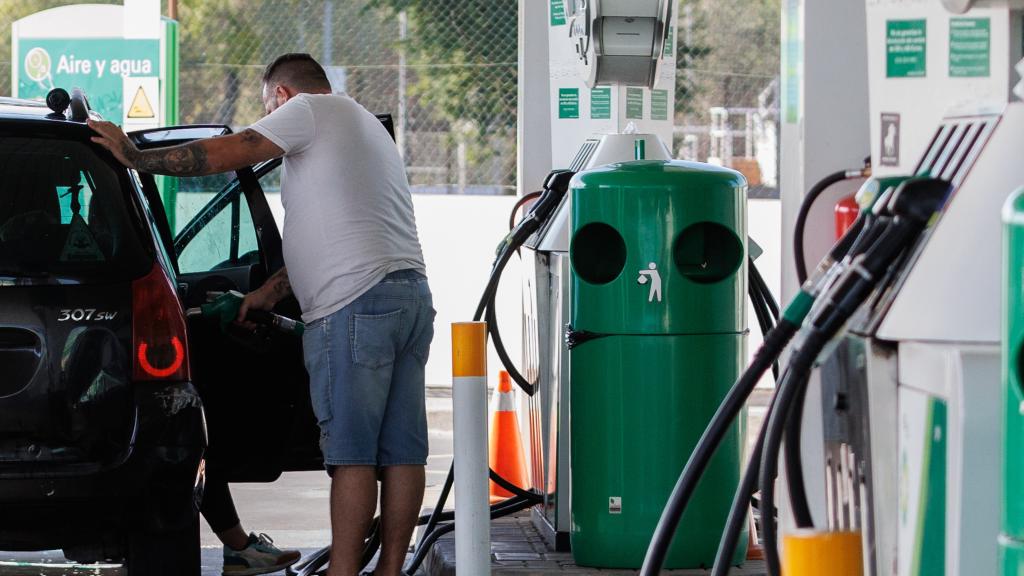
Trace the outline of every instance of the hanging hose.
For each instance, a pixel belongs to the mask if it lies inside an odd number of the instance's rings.
[[[866,167],[858,170],[843,170],[835,172],[824,177],[813,186],[804,197],[801,203],[794,227],[793,247],[796,272],[799,283],[802,284],[807,280],[808,276],[804,251],[804,235],[806,222],[812,207],[823,192],[833,185],[844,180],[864,177],[870,175],[870,168]],[[870,163],[868,158],[865,164]]]
[[[807,385],[805,381],[797,398],[795,411],[787,421],[784,441],[787,448],[784,457],[787,474],[787,486],[795,524],[800,528],[813,528],[813,519],[810,509],[803,472],[801,442],[802,414]],[[883,191],[874,201],[874,204],[861,212],[851,228],[838,245],[849,243],[849,254],[856,255],[875,242],[885,230],[884,226],[872,226],[880,214],[892,216],[891,203],[897,188],[893,187]]]
[[[842,329],[848,320],[873,292],[879,280],[900,258],[903,252],[915,241],[948,196],[952,186],[946,181],[928,178],[907,181],[900,186],[893,198],[891,209],[894,216],[868,250],[856,259],[853,264],[822,299],[823,305],[813,311],[806,327],[802,332],[805,336],[798,351],[794,354],[776,392],[776,401],[768,421],[759,475],[762,505],[769,510],[774,504],[774,483],[786,420],[791,417],[796,403],[807,383],[806,375],[810,372],[819,353]],[[780,575],[780,564],[775,527],[765,522],[762,528],[766,562],[769,576]]]
[[[513,210],[510,221],[513,227],[500,246],[488,280],[474,315],[473,321],[485,320],[497,354],[511,377],[531,397],[536,391],[536,385],[526,380],[514,365],[504,346],[497,324],[495,301],[501,277],[509,261],[527,239],[541,227],[554,212],[567,191],[569,182],[574,173],[567,171],[554,171],[545,181],[543,191],[530,194],[520,199]],[[430,549],[440,536],[454,530],[454,517],[447,524],[439,525],[448,512],[443,512],[454,481],[454,466],[451,466],[435,509],[425,520],[421,518],[420,525],[426,524],[415,553],[405,570],[407,574],[414,574]],[[545,495],[524,489],[510,482],[489,468],[489,477],[496,484],[514,495],[509,499],[491,506],[491,517],[495,518],[514,513],[544,501]],[[517,225],[514,221],[515,215],[521,206],[534,198],[538,199],[530,211]]]
[[[733,557],[743,528],[747,521],[747,516],[751,499],[756,488],[760,459],[763,451],[767,420],[762,424],[746,469],[734,497],[712,569],[711,576],[727,576],[731,566]],[[775,522],[774,512],[761,505],[761,521],[762,525]],[[774,402],[774,396],[768,407],[767,413],[771,413]]]
[[[785,336],[784,341],[777,351],[770,351],[768,337],[747,370],[733,388],[709,424],[679,478],[659,521],[640,572],[641,576],[652,576],[660,571],[677,526],[708,460],[704,454],[715,449],[721,440],[722,430],[739,412],[753,385],[776,359],[796,331],[823,288],[829,285],[835,272],[847,269],[849,260],[874,243],[886,227],[875,225],[877,220],[870,210],[864,210],[852,228],[835,244],[791,303],[778,326],[772,332],[773,338]],[[752,460],[748,465],[743,486],[747,486],[746,493],[737,495],[723,541],[735,543],[742,528],[750,496],[760,468],[759,460]],[[881,205],[887,209],[892,205],[887,194],[875,199],[876,208]],[[774,510],[773,498],[762,495],[762,510]],[[720,550],[719,559],[731,556],[732,550]],[[770,524],[770,520],[766,521],[762,512],[763,524]],[[884,212],[880,206],[875,212]],[[698,459],[703,463],[695,466]],[[930,192],[920,196],[936,193]]]
[[[791,509],[796,527],[803,529],[813,527],[813,519],[807,495],[802,463],[801,442],[803,411],[810,371],[808,371],[797,385],[798,391],[794,401],[794,406],[785,424],[784,438],[786,449],[784,456],[787,476],[786,476],[791,505]]]
[[[540,197],[543,193],[543,191],[535,191],[521,197],[515,204],[510,214],[509,221],[509,231],[511,232],[516,227],[516,216],[520,209],[527,203]]]
[[[798,298],[790,306],[780,322],[767,336],[755,355],[749,367],[734,385],[718,408],[702,435],[681,474],[662,513],[647,552],[640,572],[640,576],[653,576],[660,572],[680,520],[701,476],[711,459],[714,452],[740,412],[753,389],[784,349],[798,328],[811,303],[809,298]]]

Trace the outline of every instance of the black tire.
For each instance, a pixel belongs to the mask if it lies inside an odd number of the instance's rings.
[[[180,531],[159,533],[145,532],[129,535],[127,543],[127,552],[125,562],[127,576],[201,576],[201,561],[198,517],[189,528]]]

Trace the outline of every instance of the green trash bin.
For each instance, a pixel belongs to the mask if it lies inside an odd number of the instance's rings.
[[[1004,295],[1003,348],[1003,386],[1004,390],[1002,530],[999,539],[1000,575],[1017,576],[1024,573],[1024,391],[1022,379],[1024,372],[1024,283],[1024,187],[1009,197],[1003,209],[1004,231],[1004,271],[1003,275]]]
[[[614,568],[638,568],[676,480],[706,426],[745,364],[746,303],[746,181],[739,172],[709,165],[675,161],[638,161],[611,165],[576,175],[571,185],[571,321],[567,335],[570,347],[571,509],[571,547],[577,565]],[[666,569],[711,566],[739,478],[745,430],[737,423],[721,444],[682,519],[665,564]],[[746,555],[746,533],[735,556],[738,564]]]

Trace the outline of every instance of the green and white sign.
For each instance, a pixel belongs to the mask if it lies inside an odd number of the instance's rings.
[[[564,0],[550,0],[550,22],[551,26],[558,26],[565,25],[567,22]]]
[[[59,87],[71,92],[75,87],[83,90],[93,110],[129,131],[178,124],[178,22],[160,17],[160,0],[123,0],[123,4],[71,4],[31,14],[11,24],[11,63],[12,96],[43,101],[50,90]],[[161,178],[158,182],[166,207],[176,206],[176,184]],[[170,208],[168,215],[173,230],[176,210]]]
[[[891,20],[887,22],[886,33],[887,77],[896,78],[925,77],[927,72],[927,22],[924,18],[915,20]]]
[[[160,40],[132,39],[90,39],[25,39],[20,42],[16,63],[21,65],[16,92],[19,98],[45,99],[47,93],[55,87],[61,87],[69,90],[73,87],[81,88],[87,94],[91,106],[105,117],[119,123],[125,117],[123,89],[126,78],[157,78],[161,75]],[[159,101],[159,93],[145,95],[152,105],[153,99]]]
[[[668,90],[653,90],[651,93],[651,120],[668,120]]]
[[[990,77],[991,25],[991,20],[987,18],[950,18],[949,68],[949,77]]]
[[[626,119],[642,120],[643,116],[644,92],[642,88],[628,87],[626,97]]]
[[[605,87],[601,88],[596,88],[591,90],[591,119],[604,120],[611,119],[612,92],[610,87]]]
[[[580,115],[579,89],[575,88],[561,88],[559,91],[558,103],[559,113],[559,119],[578,119]]]

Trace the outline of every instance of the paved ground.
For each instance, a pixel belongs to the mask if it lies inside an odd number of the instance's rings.
[[[286,473],[276,482],[269,484],[232,484],[232,490],[244,527],[248,530],[268,533],[280,546],[300,549],[307,555],[329,542],[330,528],[328,512],[328,497],[329,479],[325,472],[309,472]],[[119,566],[99,568],[70,566],[59,552],[29,553],[0,552],[0,576],[55,576],[93,574],[111,576],[123,573]],[[441,428],[431,433],[430,439],[431,453],[428,463],[425,503],[432,507],[438,496],[451,462],[452,448],[451,434]],[[222,546],[204,522],[201,532],[203,576],[220,576],[222,567]]]
[[[500,519],[492,523],[491,533],[492,545],[492,573],[504,576],[555,576],[559,575],[632,576],[637,572],[628,570],[600,570],[576,566],[570,553],[559,553],[550,551],[530,521],[528,513],[522,513],[514,517]],[[439,540],[428,560],[427,565],[429,576],[456,576],[454,543],[453,536],[447,535]],[[733,576],[763,576],[765,572],[763,562],[751,560],[741,568],[735,568],[729,572]],[[701,576],[709,573],[705,570],[676,570],[661,572],[666,575],[679,576]]]
[[[298,548],[305,554],[312,553],[329,541],[328,493],[329,479],[324,472],[287,473],[274,484],[233,484],[232,490],[246,530],[268,533],[281,547]],[[602,572],[576,567],[568,554],[558,554],[547,551],[527,520],[523,518],[496,522],[493,532],[495,573],[506,575],[539,576],[564,573],[585,574],[632,574],[632,572]],[[452,459],[451,419],[444,411],[450,404],[450,398],[441,393],[428,398],[431,454],[428,464],[427,489],[424,504],[433,508]],[[120,567],[78,567],[67,564],[61,553],[0,553],[0,576],[45,576],[95,574],[110,576],[123,573]],[[220,544],[204,523],[201,528],[203,576],[219,576],[222,565]],[[445,576],[452,573],[449,564],[453,563],[454,542],[448,536],[439,542],[430,564],[430,576]],[[763,417],[764,408],[751,408],[748,432],[753,439]],[[750,564],[742,571],[733,571],[737,575],[753,575],[763,573],[760,564]],[[765,404],[767,395],[759,391],[752,402],[755,406]],[[704,570],[676,574],[705,574]]]

